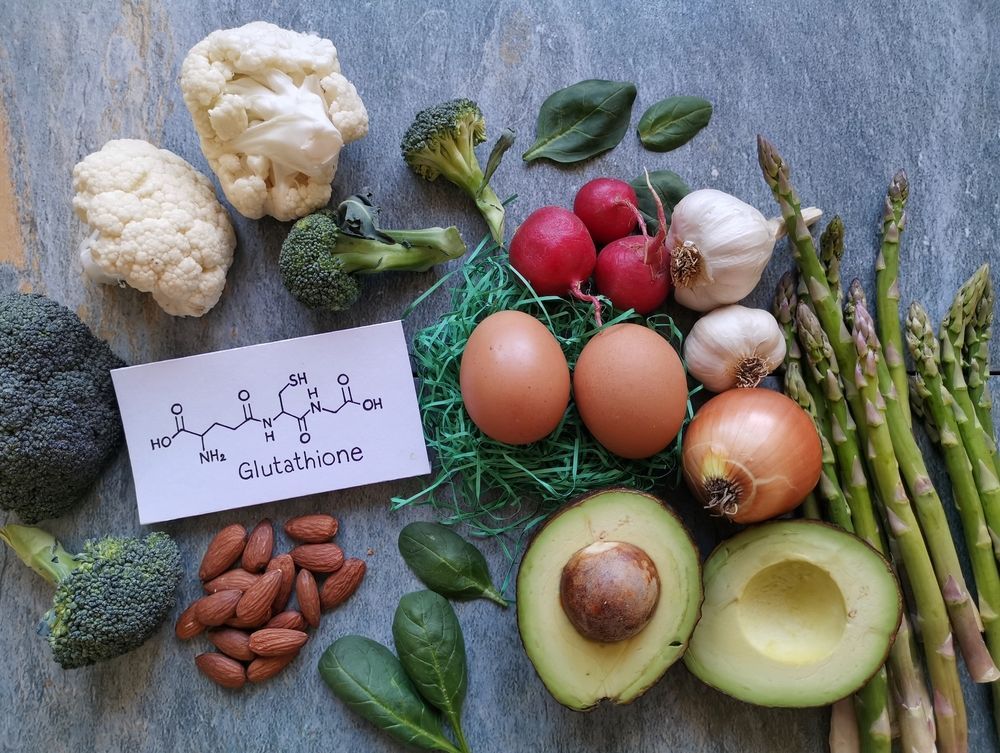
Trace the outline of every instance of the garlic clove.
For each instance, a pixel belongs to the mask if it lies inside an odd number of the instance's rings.
[[[671,255],[671,275],[678,302],[693,310],[706,311],[721,305],[734,303],[744,298],[754,289],[772,255],[776,239],[786,233],[781,219],[768,220],[754,207],[733,196],[715,189],[700,189],[687,194],[675,207],[665,244]],[[807,225],[813,224],[822,213],[818,209],[810,208],[802,211]]]
[[[801,210],[806,226],[811,228],[823,215],[823,211],[816,207],[808,207]],[[777,217],[768,221],[775,236],[775,240],[779,240],[783,238],[787,235],[787,228],[783,218]]]
[[[754,387],[783,361],[786,349],[784,337],[779,324],[769,312],[733,304],[716,309],[697,321],[684,343],[683,352],[690,373],[710,390],[718,393],[737,387]]]

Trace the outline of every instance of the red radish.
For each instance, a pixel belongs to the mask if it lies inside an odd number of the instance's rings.
[[[578,192],[574,200],[573,211],[583,222],[597,245],[603,245],[629,235],[636,227],[636,216],[632,208],[637,204],[637,195],[631,185],[621,180],[609,178],[597,178],[586,183]]]
[[[641,230],[641,235],[623,237],[608,244],[600,253],[595,269],[595,281],[597,289],[611,301],[616,309],[633,309],[642,316],[653,311],[663,304],[671,290],[669,270],[669,254],[665,246],[667,226],[661,200],[650,184],[649,188],[657,208],[659,227],[657,234],[650,238],[640,212],[633,203],[628,206]]]
[[[610,242],[599,254],[594,274],[596,286],[600,293],[610,299],[614,307],[623,310],[631,308],[637,313],[643,315],[650,313],[660,307],[669,295],[671,288],[670,276],[665,269],[658,274],[644,262],[646,244],[648,239],[640,235],[632,235]]]
[[[590,278],[596,263],[596,248],[586,227],[576,215],[562,207],[546,206],[533,211],[514,233],[509,248],[510,263],[530,284],[538,295],[569,295],[594,304],[596,324],[601,325],[600,299],[582,292],[581,285]]]

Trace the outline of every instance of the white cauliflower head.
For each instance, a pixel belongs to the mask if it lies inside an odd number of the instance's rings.
[[[228,200],[242,215],[255,220],[267,214],[283,221],[299,218],[328,204],[341,147],[368,134],[368,114],[353,84],[342,75],[336,49],[330,41],[314,35],[295,32],[264,22],[254,22],[238,28],[214,31],[190,50],[182,65],[180,85],[207,160],[218,177]]]
[[[141,140],[112,140],[76,164],[73,170],[74,210],[93,232],[81,244],[80,258],[87,276],[101,283],[123,283],[149,294],[170,315],[201,317],[219,301],[236,246],[236,237],[227,212],[218,201],[211,181],[174,153]]]

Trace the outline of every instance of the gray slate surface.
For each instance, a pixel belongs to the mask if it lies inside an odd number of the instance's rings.
[[[313,3],[156,1],[75,3],[58,0],[8,0],[0,5],[0,290],[35,289],[72,306],[132,364],[392,319],[440,273],[379,280],[356,310],[340,316],[308,314],[284,294],[273,268],[285,226],[234,217],[241,244],[222,303],[204,319],[172,319],[141,294],[86,283],[74,249],[85,233],[70,211],[70,169],[77,160],[113,137],[148,138],[207,170],[176,84],[180,61],[191,46],[211,31],[261,18],[333,38],[371,114],[371,136],[343,152],[335,196],[371,185],[391,226],[457,223],[470,241],[484,231],[467,202],[448,185],[425,185],[406,171],[397,153],[398,139],[415,110],[457,94],[477,97],[494,131],[507,123],[519,131],[521,150],[530,143],[537,106],[554,89],[587,77],[633,79],[640,88],[633,119],[658,98],[676,93],[704,95],[717,107],[711,126],[690,144],[667,156],[643,152],[632,134],[613,152],[574,169],[519,164],[515,152],[495,178],[500,192],[520,195],[510,212],[510,228],[541,203],[569,204],[576,187],[596,175],[634,176],[642,167],[675,169],[692,184],[730,190],[772,215],[776,210],[755,164],[754,134],[764,131],[792,163],[798,188],[808,202],[843,215],[848,227],[846,273],[870,281],[881,195],[894,168],[906,167],[913,188],[901,284],[905,300],[917,295],[938,320],[958,284],[986,257],[1000,263],[1000,204],[997,53],[1000,7],[987,0],[819,3],[772,0],[716,4],[564,2]],[[205,644],[178,644],[167,629],[138,651],[103,666],[63,673],[34,628],[50,597],[46,588],[6,552],[0,554],[0,751],[391,751],[397,748],[334,701],[313,669],[322,648],[339,635],[357,631],[387,642],[392,611],[399,595],[416,587],[395,551],[395,534],[406,521],[431,516],[426,508],[390,515],[386,500],[421,488],[417,479],[164,525],[179,541],[189,567],[179,597],[185,603],[196,595],[195,566],[213,532],[226,523],[329,509],[343,520],[343,545],[356,554],[373,547],[367,583],[348,608],[327,619],[292,670],[265,685],[232,695],[197,676],[192,660]],[[520,649],[513,615],[483,602],[459,605],[472,671],[466,727],[476,751],[648,751],[798,753],[825,748],[825,712],[754,709],[705,688],[679,667],[633,706],[575,715],[550,700]],[[89,534],[138,531],[130,471],[124,451],[78,513],[50,525],[72,548]],[[968,688],[972,751],[998,750],[984,688]],[[706,547],[715,535],[680,491],[663,490],[684,512]],[[762,306],[790,258],[782,245],[752,301]],[[407,324],[411,332],[445,302],[441,295]],[[486,547],[497,573],[505,567],[498,547]]]

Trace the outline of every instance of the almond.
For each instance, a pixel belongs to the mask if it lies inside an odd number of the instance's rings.
[[[276,569],[266,573],[252,586],[244,593],[237,606],[236,613],[237,618],[250,622],[260,621],[269,610],[281,586],[283,579],[283,570]]]
[[[302,616],[311,627],[315,628],[319,627],[321,609],[318,588],[314,577],[309,570],[301,569],[296,579],[295,590],[297,599]]]
[[[207,635],[208,640],[221,652],[234,659],[242,661],[252,661],[255,657],[254,653],[249,650],[249,633],[233,628],[222,628],[224,629],[210,631]]]
[[[264,625],[267,621],[271,619],[273,613],[270,608],[264,615],[259,617],[254,616],[253,620],[243,619],[235,616],[227,620],[224,624],[228,627],[239,629],[255,628],[259,628]]]
[[[290,538],[303,543],[325,543],[335,536],[339,528],[338,520],[326,514],[310,514],[289,519],[284,526],[284,530]]]
[[[273,558],[266,568],[268,572],[278,569],[282,570],[282,583],[272,605],[272,609],[276,613],[283,611],[287,605],[294,585],[295,573],[295,565],[291,556],[286,553]]]
[[[269,519],[264,519],[257,524],[250,534],[243,552],[242,561],[243,568],[252,573],[261,572],[272,558],[275,535],[273,525]]]
[[[254,574],[240,568],[236,568],[231,570],[227,571],[207,582],[202,586],[206,593],[213,593],[222,590],[234,590],[245,591],[255,583],[260,576]]]
[[[356,558],[351,558],[345,561],[341,569],[329,576],[323,584],[320,593],[321,605],[323,609],[330,609],[341,604],[357,590],[366,573],[366,561]]]
[[[235,590],[224,590],[200,598],[193,605],[195,618],[204,626],[219,626],[235,615],[237,605],[242,597],[242,592]]]
[[[295,651],[284,655],[265,657],[260,657],[253,660],[248,666],[246,672],[247,679],[251,682],[260,682],[270,678],[277,674],[297,657],[299,651]]]
[[[290,553],[295,564],[314,573],[329,573],[340,569],[344,562],[344,554],[338,545],[330,543],[321,544],[305,544],[293,548]]]
[[[202,560],[199,571],[199,576],[202,581],[208,581],[220,575],[231,567],[237,560],[243,552],[247,536],[245,528],[238,524],[233,524],[222,529],[211,541]]]
[[[271,618],[264,626],[266,628],[281,628],[305,631],[306,623],[305,619],[299,611],[289,610],[278,614]]]
[[[196,608],[196,602],[185,609],[178,618],[175,627],[175,634],[178,639],[187,640],[196,636],[205,630],[205,625],[199,622],[195,616]]]
[[[223,687],[234,689],[242,688],[246,681],[246,675],[243,665],[231,658],[220,653],[204,653],[197,656],[195,660],[196,665],[203,674],[217,684]]]
[[[259,656],[276,656],[298,651],[308,640],[308,635],[303,631],[278,628],[266,628],[253,632],[250,637],[249,644],[249,649]]]

